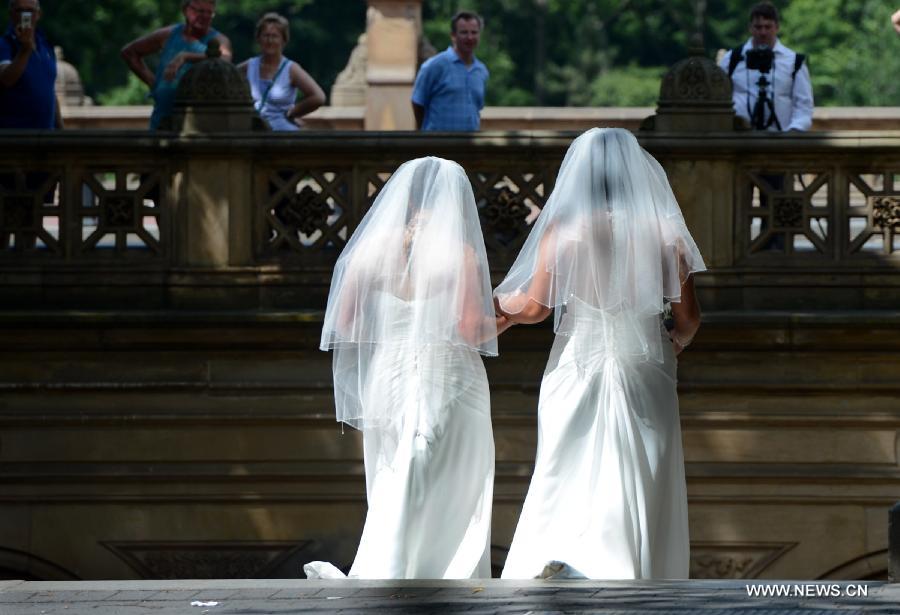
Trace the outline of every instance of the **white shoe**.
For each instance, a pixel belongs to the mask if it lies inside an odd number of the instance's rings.
[[[552,560],[546,564],[540,574],[535,577],[537,579],[554,580],[567,579],[586,579],[586,576],[566,563],[558,560]]]
[[[320,561],[308,562],[303,566],[303,570],[306,575],[307,579],[347,579],[346,575],[331,563]]]

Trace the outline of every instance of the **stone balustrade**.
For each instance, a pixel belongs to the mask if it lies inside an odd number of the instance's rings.
[[[552,188],[562,156],[574,133],[530,132],[430,136],[414,133],[307,133],[300,136],[266,133],[181,136],[136,131],[0,135],[0,288],[5,306],[32,307],[43,303],[48,293],[79,291],[76,298],[57,297],[67,305],[116,304],[108,294],[134,291],[146,307],[179,304],[174,292],[193,305],[214,304],[225,291],[236,308],[254,308],[278,305],[311,308],[319,306],[336,256],[393,170],[405,160],[431,154],[457,160],[468,172],[479,208],[492,269],[500,276],[511,263]],[[692,135],[638,133],[644,147],[662,161],[711,272],[701,278],[703,299],[713,309],[800,308],[893,309],[900,298],[900,133],[815,133],[773,136],[735,133]],[[190,289],[172,282],[173,276],[212,281]],[[281,287],[303,280],[303,297],[293,297]],[[112,270],[120,282],[111,290],[105,279]]]

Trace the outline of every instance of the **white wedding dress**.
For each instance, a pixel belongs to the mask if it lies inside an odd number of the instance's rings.
[[[512,316],[536,305],[554,310],[555,340],[542,382],[538,410],[538,445],[534,473],[502,575],[506,578],[583,577],[598,579],[685,579],[689,572],[689,543],[686,488],[676,386],[676,357],[662,322],[666,302],[682,302],[682,290],[692,274],[706,269],[703,259],[690,233],[662,166],[623,128],[590,129],[571,142],[553,190],[506,278],[494,291],[499,308]]]
[[[541,574],[548,561],[564,562],[569,568],[567,575],[601,579],[687,578],[689,563],[687,505],[683,457],[676,390],[676,358],[658,318],[642,325],[658,328],[663,340],[663,362],[640,360],[640,336],[633,335],[634,326],[582,304],[571,304],[564,320],[567,334],[557,334],[542,382],[538,412],[539,432],[535,470],[502,576],[506,578],[532,578]]]
[[[494,450],[487,379],[481,356],[474,350],[445,343],[418,347],[408,343],[380,344],[373,357],[369,380],[363,388],[364,403],[390,406],[398,418],[389,429],[364,431],[364,450],[369,511],[356,557],[350,572],[350,577],[374,579],[490,577],[490,531],[494,470]],[[393,320],[384,326],[403,328],[413,308],[409,303],[391,295]]]

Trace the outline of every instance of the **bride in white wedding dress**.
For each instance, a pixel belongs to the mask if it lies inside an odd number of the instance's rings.
[[[503,573],[503,578],[572,577],[611,579],[687,578],[689,563],[687,503],[676,385],[676,354],[689,343],[700,322],[691,274],[706,269],[659,163],[641,148],[632,134],[622,129],[593,129],[578,137],[568,149],[553,192],[509,273],[495,292],[497,310],[511,321],[525,324],[539,322],[555,310],[555,340],[541,385],[538,413],[539,434],[535,469]],[[663,326],[664,302],[671,302],[676,327],[668,333]]]
[[[336,264],[330,291],[320,347],[334,350],[333,371],[337,419],[363,431],[368,513],[350,578],[377,579],[490,577],[489,545],[494,471],[494,453],[488,385],[481,356],[496,356],[497,319],[494,313],[485,248],[470,183],[460,165],[431,156],[405,163],[393,174],[354,233]],[[303,567],[309,578],[343,576],[333,565],[315,561]]]

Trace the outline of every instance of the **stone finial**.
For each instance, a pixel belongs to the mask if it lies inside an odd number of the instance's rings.
[[[658,103],[660,107],[682,107],[700,104],[717,106],[723,104],[730,108],[732,104],[732,86],[729,77],[712,60],[704,56],[702,49],[692,48],[690,56],[679,61],[663,76]]]
[[[714,61],[707,57],[699,33],[692,36],[688,57],[678,62],[663,76],[658,103],[657,114],[646,119],[641,129],[670,132],[695,132],[732,131],[735,125],[732,96],[732,85],[728,76]]]
[[[196,63],[181,78],[176,92],[172,125],[176,131],[187,133],[202,133],[252,130],[260,125],[254,110],[249,86],[244,76],[232,63],[222,58],[219,42],[214,38],[207,46],[206,59]]]
[[[55,85],[55,91],[58,99],[63,106],[89,106],[93,104],[91,98],[85,96],[83,86],[77,69],[71,64],[65,61],[64,50],[59,46],[55,46],[54,49],[57,65],[57,75]]]

